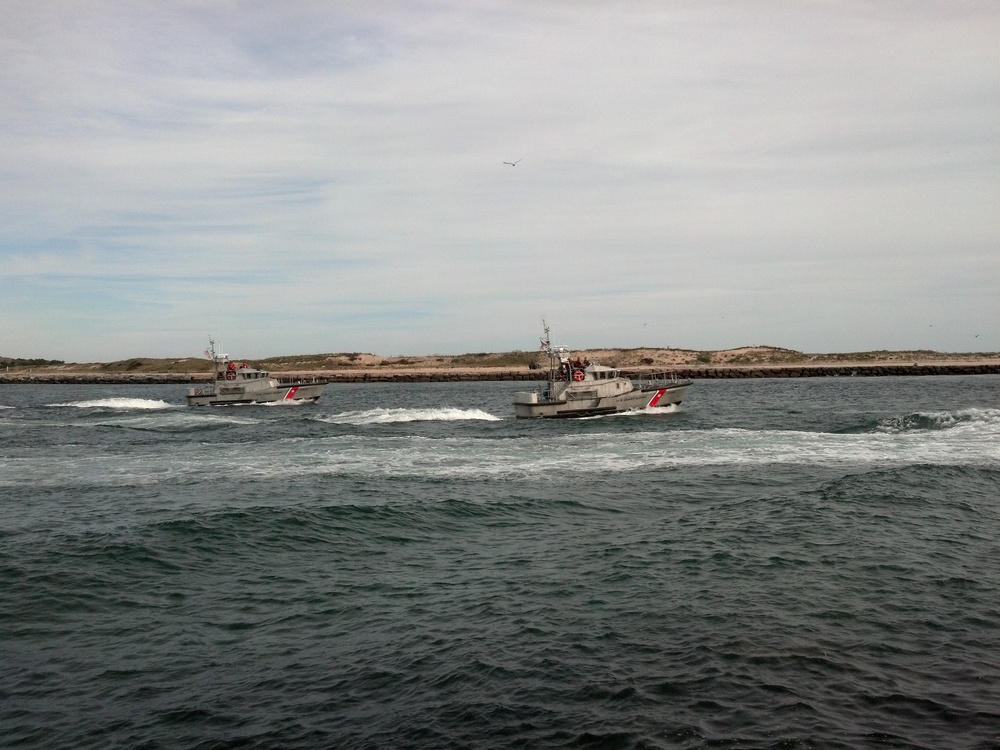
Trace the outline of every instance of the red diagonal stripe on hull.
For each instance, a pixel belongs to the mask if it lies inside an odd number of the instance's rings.
[[[666,389],[659,389],[650,401],[647,406],[650,407],[656,407],[659,401],[663,396],[666,392]]]
[[[294,386],[289,389],[285,396],[285,400],[293,400],[298,390],[298,386]]]

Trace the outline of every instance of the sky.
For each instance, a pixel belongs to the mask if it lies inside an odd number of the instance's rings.
[[[547,319],[554,343],[579,348],[651,346],[709,350],[768,344],[812,353],[924,349],[955,352],[1000,351],[1000,4],[993,0],[214,0],[3,0],[0,14],[0,355],[84,362],[202,355],[209,333],[236,357],[352,351],[402,355],[533,350]]]

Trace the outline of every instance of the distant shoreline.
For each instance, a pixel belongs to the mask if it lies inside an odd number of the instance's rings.
[[[929,350],[880,350],[838,353],[806,353],[774,346],[759,345],[720,350],[696,350],[669,348],[627,348],[579,349],[573,355],[628,372],[673,371],[691,373],[690,377],[738,377],[744,372],[766,370],[779,378],[797,370],[828,375],[830,368],[889,368],[917,366],[967,366],[1000,365],[1000,352],[940,352]],[[322,375],[331,379],[363,382],[375,379],[397,379],[398,372],[421,378],[432,372],[442,379],[534,379],[548,364],[545,351],[485,352],[448,355],[401,355],[389,356],[358,352],[307,354],[244,359],[260,369],[279,374],[305,373]],[[172,382],[197,382],[207,377],[212,368],[211,362],[205,357],[162,358],[134,357],[118,361],[85,363],[0,357],[0,382],[24,376],[65,377],[77,380],[84,374],[93,375],[100,382],[107,382],[106,377],[120,377],[125,382],[132,382],[132,376],[169,377]],[[871,374],[899,374],[895,369]]]
[[[863,377],[1000,374],[1000,360],[891,363],[786,364],[720,365],[656,367],[622,367],[624,376],[639,378],[654,372],[668,372],[681,379],[807,378],[812,377]],[[548,370],[523,367],[420,367],[416,368],[370,368],[323,370],[275,370],[271,372],[278,380],[323,380],[332,383],[352,383],[518,381],[544,381]],[[35,368],[16,371],[0,372],[0,384],[177,384],[192,385],[210,381],[209,372],[113,372],[74,371],[69,369]]]

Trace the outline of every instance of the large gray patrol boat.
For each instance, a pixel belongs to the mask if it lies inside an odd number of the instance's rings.
[[[317,401],[327,384],[327,381],[300,381],[284,383],[271,376],[269,372],[258,369],[245,362],[232,362],[227,354],[216,351],[215,342],[210,338],[206,354],[213,362],[213,382],[205,386],[189,388],[187,394],[187,405],[192,406],[212,406],[302,401]]]
[[[635,381],[621,375],[618,369],[573,358],[565,347],[553,347],[550,343],[548,325],[540,348],[548,353],[549,371],[546,386],[542,389],[514,394],[515,417],[520,418],[577,418],[639,410],[680,404],[691,381],[677,379],[673,373],[656,373]]]

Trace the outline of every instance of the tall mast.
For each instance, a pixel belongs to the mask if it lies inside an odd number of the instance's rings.
[[[550,330],[544,315],[542,319],[544,336],[541,342],[541,346],[547,353],[549,365],[549,379],[550,383],[554,380],[555,370],[554,357],[551,345]]]

